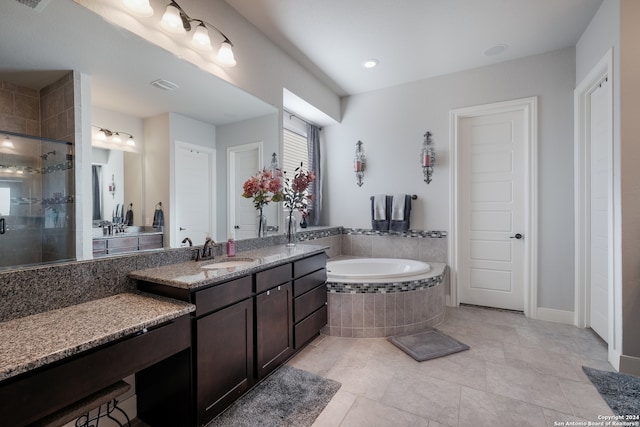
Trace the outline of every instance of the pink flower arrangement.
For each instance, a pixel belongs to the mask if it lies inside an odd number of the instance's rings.
[[[285,171],[285,183],[283,191],[283,199],[285,207],[291,212],[296,209],[302,212],[305,217],[307,213],[307,205],[313,196],[308,194],[308,186],[315,181],[315,174],[311,171],[302,171],[302,162],[300,167],[296,168],[293,179],[288,178]]]
[[[254,206],[261,211],[263,207],[272,201],[275,202],[279,202],[283,200],[282,185],[282,180],[280,176],[272,176],[272,172],[263,167],[263,170],[250,178],[244,183],[242,196],[246,198],[253,198]]]

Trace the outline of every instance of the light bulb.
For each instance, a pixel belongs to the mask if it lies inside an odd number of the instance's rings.
[[[111,140],[113,142],[118,144],[122,142],[121,138],[118,132],[116,132],[112,135]]]
[[[210,39],[208,31],[204,24],[200,23],[196,28],[192,38],[192,43],[197,49],[206,50],[211,50],[212,48]]]
[[[142,17],[148,17],[152,16],[154,12],[152,8],[149,3],[149,0],[123,0],[125,7],[130,11],[136,15]]]
[[[130,136],[127,141],[127,145],[131,147],[135,147],[136,145],[135,141],[133,137],[134,136]]]
[[[232,67],[236,65],[236,63],[230,42],[225,40],[221,45],[217,55],[217,61],[222,65]]]
[[[5,137],[2,143],[2,147],[5,148],[14,148],[14,145],[9,136],[5,136]]]
[[[107,138],[106,133],[104,129],[100,129],[96,134],[95,139],[103,141],[106,141]]]
[[[178,34],[184,34],[186,33],[181,16],[180,15],[180,11],[177,7],[172,4],[169,4],[166,9],[161,21],[161,26],[167,31],[171,33]]]

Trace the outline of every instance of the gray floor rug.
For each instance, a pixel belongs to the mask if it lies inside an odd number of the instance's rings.
[[[311,426],[315,420],[341,386],[339,382],[330,379],[326,379],[311,373],[287,365],[283,365],[269,377],[246,394],[211,422],[207,427],[253,427],[257,426],[266,427],[278,427],[283,426],[300,427]]]
[[[444,356],[469,349],[469,346],[435,329],[432,329],[409,335],[389,337],[389,341],[398,347],[417,361],[423,361]]]
[[[615,372],[608,372],[583,366],[582,369],[615,414],[623,416],[628,415],[636,415],[640,414],[640,377],[622,374]]]

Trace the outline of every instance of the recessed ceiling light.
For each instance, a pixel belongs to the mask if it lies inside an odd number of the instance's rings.
[[[379,62],[377,59],[366,59],[362,64],[363,67],[369,69],[373,68],[377,66]]]
[[[498,55],[502,53],[508,49],[508,46],[505,44],[498,44],[496,45],[488,48],[483,52],[484,56],[494,56]]]

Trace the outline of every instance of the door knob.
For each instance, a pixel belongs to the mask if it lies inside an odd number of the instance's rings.
[[[510,238],[511,238],[514,239],[512,238],[519,239],[517,240],[523,239],[524,236],[522,234],[518,233],[517,232],[514,236],[510,236]]]
[[[240,226],[236,225],[235,224],[234,229],[240,229]]]
[[[180,232],[181,231],[185,231],[186,229],[187,228],[179,227]]]

